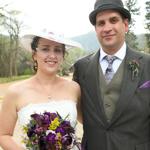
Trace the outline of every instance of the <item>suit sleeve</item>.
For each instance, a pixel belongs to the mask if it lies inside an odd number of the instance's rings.
[[[78,75],[79,77],[78,71],[77,67],[78,69],[78,67],[76,63],[75,63],[73,67],[73,80],[79,83],[79,78]]]

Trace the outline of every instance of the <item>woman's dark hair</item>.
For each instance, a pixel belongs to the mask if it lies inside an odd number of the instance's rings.
[[[36,51],[36,47],[37,48],[40,37],[36,36],[35,36],[32,41],[31,44],[31,46],[32,50]]]
[[[35,36],[32,41],[31,43],[31,47],[33,51],[36,51],[37,46],[38,48],[38,43],[41,37],[37,36]],[[64,56],[66,52],[65,49],[65,44],[63,44],[63,56]]]

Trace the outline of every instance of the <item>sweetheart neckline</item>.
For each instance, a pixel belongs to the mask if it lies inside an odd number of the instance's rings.
[[[25,109],[31,106],[45,105],[49,104],[50,103],[69,103],[67,102],[75,104],[76,106],[77,102],[73,100],[68,100],[70,99],[66,100],[68,99],[64,100],[66,99],[63,100],[50,100],[46,102],[33,103],[29,103],[26,105],[20,108],[17,113],[19,113]]]

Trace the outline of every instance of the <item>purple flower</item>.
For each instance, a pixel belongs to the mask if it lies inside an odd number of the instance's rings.
[[[55,140],[56,134],[50,133],[47,135],[47,140],[46,138],[47,142],[50,142],[51,144],[55,144]]]
[[[58,127],[56,130],[56,133],[61,133],[61,135],[65,135],[66,134],[64,129],[62,127]]]
[[[149,80],[145,82],[139,87],[141,89],[150,88],[150,80]]]
[[[30,130],[29,129],[27,133],[28,137],[33,137],[31,136],[35,135],[35,131],[31,129]]]
[[[71,136],[69,135],[65,135],[64,137],[63,135],[62,142],[65,146],[66,144],[66,147],[72,144],[73,141],[71,140],[73,140]]]

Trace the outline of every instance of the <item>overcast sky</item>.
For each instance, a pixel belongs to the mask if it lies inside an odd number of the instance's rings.
[[[27,27],[22,30],[22,33],[26,33],[28,31],[33,31],[45,29],[61,34],[63,34],[68,37],[71,37],[87,33],[92,30],[94,30],[94,28],[90,23],[88,18],[89,14],[93,9],[95,0],[1,0],[0,5],[1,3],[5,4],[8,2],[10,6],[14,9],[19,10],[22,12],[20,20],[22,20],[24,24]],[[141,6],[142,13],[138,20],[136,18],[137,24],[135,29],[136,33],[139,33],[144,32],[144,15],[143,11],[145,6],[144,4],[146,0],[138,0],[138,5]]]

